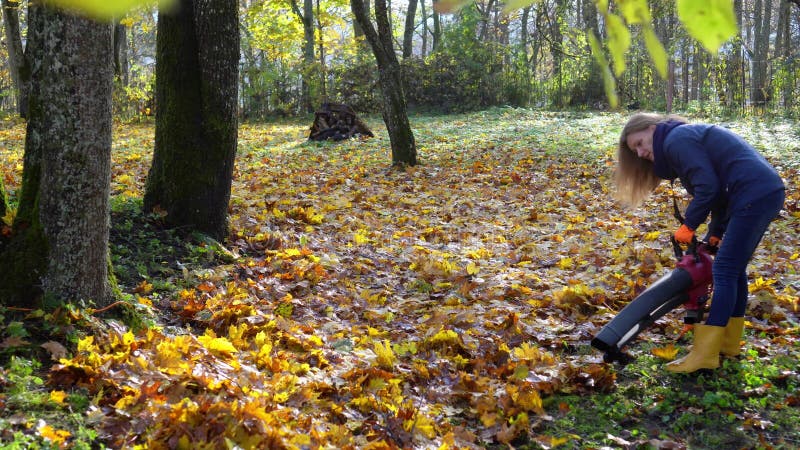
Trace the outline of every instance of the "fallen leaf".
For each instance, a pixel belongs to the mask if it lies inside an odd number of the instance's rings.
[[[49,341],[41,345],[41,347],[47,350],[50,354],[52,360],[58,361],[63,358],[66,358],[68,353],[67,349],[61,344],[57,342],[53,341]]]
[[[7,338],[2,342],[0,342],[0,348],[8,348],[25,346],[30,344],[29,342],[17,336],[11,336]]]
[[[666,346],[654,348],[651,351],[653,355],[658,357],[662,359],[670,361],[675,359],[675,357],[679,351],[679,348],[676,347],[671,343]]]

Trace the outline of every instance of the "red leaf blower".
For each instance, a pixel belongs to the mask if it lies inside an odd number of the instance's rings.
[[[712,282],[712,252],[716,249],[695,239],[685,253],[673,237],[672,243],[678,261],[675,269],[644,291],[618,313],[591,341],[592,346],[604,352],[604,361],[609,362],[618,361],[622,363],[629,363],[630,357],[621,351],[622,347],[661,317],[679,306],[683,304],[686,312],[684,319],[685,324],[693,324],[702,321],[705,304],[709,298]]]

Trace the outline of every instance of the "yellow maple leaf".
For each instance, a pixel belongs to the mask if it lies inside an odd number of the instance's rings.
[[[648,232],[644,237],[644,240],[649,241],[654,241],[658,239],[662,233],[659,231]]]
[[[432,344],[436,344],[440,343],[445,344],[457,343],[459,339],[458,335],[455,331],[451,330],[446,330],[442,329],[433,336],[427,340]]]
[[[152,301],[150,299],[140,296],[137,295],[136,298],[137,303],[145,306],[152,307],[153,305]]]
[[[412,419],[406,420],[404,423],[404,427],[407,431],[423,435],[428,439],[432,439],[436,437],[435,423],[430,418],[422,414],[418,414]]]
[[[84,352],[93,353],[99,350],[94,343],[94,336],[90,335],[83,338],[79,339],[77,346],[79,352]]]
[[[353,242],[358,245],[361,245],[366,244],[370,242],[370,240],[368,236],[368,231],[364,229],[360,229],[355,232],[353,236]]]
[[[679,350],[675,345],[671,343],[666,346],[658,348],[654,348],[651,350],[652,354],[656,356],[665,360],[674,360]]]
[[[387,339],[383,343],[379,342],[375,342],[373,348],[376,355],[376,362],[378,366],[387,369],[392,369],[393,366],[397,358],[391,346],[391,344]]]
[[[60,405],[64,405],[64,401],[67,396],[66,392],[62,391],[51,391],[50,394],[50,399],[51,401]]]
[[[214,337],[205,335],[198,337],[198,339],[202,345],[210,351],[216,353],[221,353],[231,355],[237,352],[237,350],[233,344],[227,339],[223,337]]]
[[[526,411],[533,411],[539,413],[543,413],[543,405],[542,400],[538,391],[533,390],[525,392],[521,392],[516,399],[516,404],[521,408]]]
[[[71,435],[70,431],[56,429],[49,425],[43,422],[40,422],[40,426],[36,429],[41,437],[48,440],[61,447],[65,442]]]
[[[146,280],[144,280],[132,291],[135,293],[146,295],[152,292],[154,286]]]

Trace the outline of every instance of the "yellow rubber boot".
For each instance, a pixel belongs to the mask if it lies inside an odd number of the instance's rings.
[[[715,369],[719,367],[719,356],[725,335],[725,327],[697,324],[694,328],[694,343],[689,354],[682,358],[667,364],[667,370],[671,372],[680,373],[690,373],[700,369]]]
[[[738,356],[741,352],[741,347],[740,343],[743,335],[744,325],[744,317],[731,317],[728,322],[727,326],[725,328],[725,334],[720,353],[727,356]]]

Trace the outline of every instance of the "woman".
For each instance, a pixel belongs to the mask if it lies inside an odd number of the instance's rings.
[[[781,210],[785,197],[785,185],[775,169],[750,145],[739,136],[722,127],[704,124],[688,124],[684,118],[648,113],[637,113],[628,120],[620,136],[616,177],[618,199],[630,205],[637,206],[664,180],[678,179],[693,198],[685,211],[685,222],[675,233],[676,241],[690,243],[697,228],[711,215],[706,241],[718,247],[712,268],[714,290],[709,315],[705,323],[694,328],[694,344],[689,354],[667,365],[669,371],[687,373],[702,369],[714,369],[719,367],[719,354],[734,356],[739,355],[748,290],[746,267],[768,226]]]

